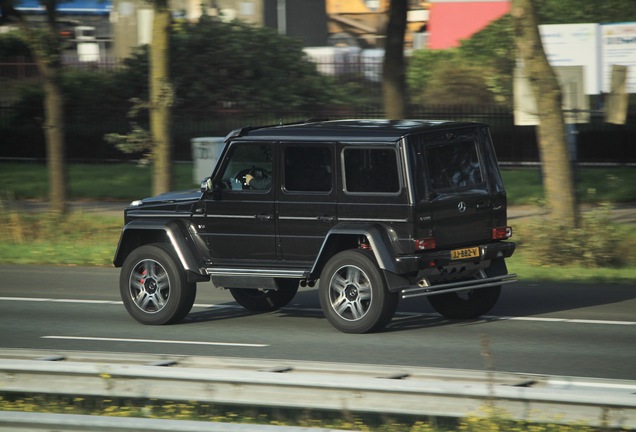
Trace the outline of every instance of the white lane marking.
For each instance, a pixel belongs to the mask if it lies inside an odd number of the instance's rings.
[[[14,301],[37,302],[47,302],[70,303],[97,304],[124,304],[120,301],[100,300],[93,300],[71,299],[40,298],[13,297],[0,297],[0,301]]]
[[[70,303],[93,304],[123,305],[122,300],[92,300],[53,298],[38,298],[16,297],[0,297],[0,301],[13,301],[36,302]],[[231,308],[242,309],[242,307],[238,305],[228,305],[206,304],[194,304],[193,307],[208,308]]]
[[[509,320],[527,321],[548,322],[563,322],[568,323],[591,324],[623,325],[636,325],[636,322],[624,321],[602,320],[576,319],[557,318],[527,317],[519,317],[497,316],[484,316],[483,318],[487,320],[489,319],[502,321]]]
[[[489,315],[481,317],[480,321],[518,321],[541,322],[568,323],[606,325],[636,326],[636,322],[630,321],[600,320],[578,319],[539,317],[492,316]],[[67,303],[100,304],[122,305],[123,301],[97,300],[61,299],[47,298],[6,297],[5,297],[0,297],[0,301],[48,302]],[[399,312],[395,315],[406,317],[425,317],[440,318],[439,314],[433,313]],[[193,307],[204,308],[212,308],[221,309],[225,308],[232,309],[244,309],[238,305],[198,304],[194,304]],[[302,308],[286,307],[285,310],[296,310],[310,312],[322,313],[321,309],[317,308]]]
[[[263,347],[267,347],[270,345],[264,344],[236,343],[222,342],[189,341],[177,340],[152,340],[144,339],[122,338],[94,337],[64,336],[49,335],[51,336],[42,336],[41,339],[76,340],[94,341],[117,342],[150,343],[163,344],[201,345],[212,346],[250,347],[254,347],[258,348]]]

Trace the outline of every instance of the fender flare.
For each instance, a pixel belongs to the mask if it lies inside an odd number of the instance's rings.
[[[325,238],[310,273],[311,279],[317,279],[328,260],[334,255],[344,250],[358,248],[358,239],[363,236],[368,240],[372,252],[377,262],[380,269],[393,273],[400,273],[397,263],[392,241],[386,228],[380,224],[374,223],[365,224],[351,223],[343,223],[337,225],[331,229]]]
[[[125,225],[122,231],[113,261],[114,267],[121,267],[129,253],[136,248],[144,244],[159,242],[170,244],[183,269],[190,274],[194,273],[209,278],[206,274],[203,263],[203,258],[197,249],[196,243],[184,220],[134,220]]]

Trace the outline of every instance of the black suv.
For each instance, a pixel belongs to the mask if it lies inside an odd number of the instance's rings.
[[[449,319],[470,319],[486,313],[496,304],[502,285],[514,281],[516,275],[508,275],[504,259],[512,255],[516,244],[504,241],[513,233],[507,224],[506,197],[488,127],[479,123],[412,120],[340,120],[240,129],[228,134],[223,151],[210,178],[203,179],[200,190],[165,194],[133,202],[125,211],[125,224],[113,263],[121,268],[120,291],[127,311],[138,321],[145,324],[167,324],[181,320],[189,313],[195,298],[197,282],[210,281],[217,287],[229,289],[236,302],[251,311],[273,311],[288,304],[301,286],[318,284],[321,307],[331,324],[343,332],[360,333],[380,330],[392,319],[399,299],[426,295],[435,310]]]

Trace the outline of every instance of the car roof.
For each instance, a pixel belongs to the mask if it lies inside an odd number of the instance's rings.
[[[279,139],[283,140],[291,138],[303,141],[327,140],[342,141],[356,141],[367,142],[371,141],[394,142],[407,135],[422,132],[481,126],[485,124],[474,122],[463,122],[443,120],[432,120],[410,119],[397,120],[377,119],[350,119],[348,120],[336,120],[314,121],[281,125],[256,127],[249,127],[235,130],[227,136],[226,140],[235,138],[256,139]]]

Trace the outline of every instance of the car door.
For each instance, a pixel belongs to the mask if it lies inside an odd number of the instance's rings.
[[[331,143],[282,143],[280,155],[281,177],[281,187],[278,191],[278,233],[280,256],[285,261],[313,261],[317,255],[327,233],[337,223],[337,189],[334,176],[335,158],[335,145]]]
[[[256,259],[263,261],[276,259],[275,223],[275,207],[273,197],[272,179],[274,171],[273,162],[274,146],[270,143],[248,142],[231,143],[213,181],[216,188],[215,192],[206,198],[206,223],[205,231],[212,260],[218,263],[228,260],[235,264]]]

